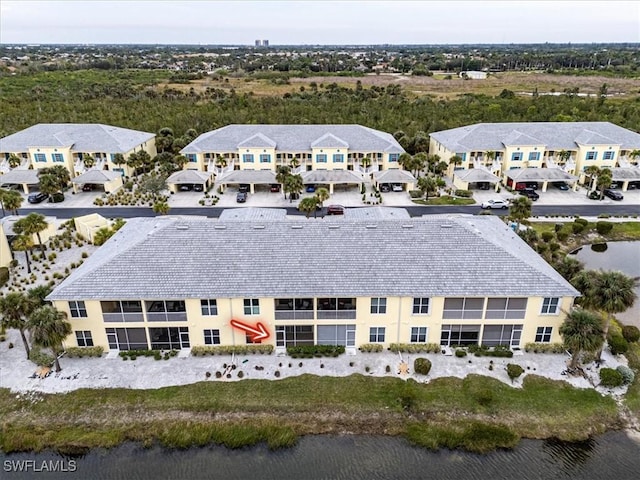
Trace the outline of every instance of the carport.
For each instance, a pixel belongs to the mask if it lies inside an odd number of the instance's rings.
[[[394,184],[402,184],[406,186],[405,190],[413,190],[416,182],[416,178],[411,173],[404,170],[396,169],[388,169],[390,170],[377,171],[373,173],[373,177],[376,188],[380,189],[380,185],[385,183]]]
[[[315,185],[320,184],[325,185],[329,185],[329,193],[333,194],[335,184],[350,184],[359,185],[363,183],[363,180],[360,175],[348,170],[317,170],[313,171],[306,171],[301,173],[304,185]]]
[[[100,185],[103,189],[105,193],[111,193],[123,186],[122,175],[118,172],[103,170],[95,170],[90,170],[72,179],[72,184],[73,192],[77,193],[80,187],[85,184],[96,185]]]
[[[255,193],[255,188],[253,187],[257,184],[274,184],[278,183],[276,180],[276,174],[270,170],[233,170],[219,179],[218,183],[223,192],[226,185],[239,184],[250,184],[250,193]]]
[[[542,182],[542,192],[546,192],[549,182],[565,182],[571,184],[572,189],[575,191],[577,187],[577,182],[578,177],[570,174],[559,168],[524,168],[520,169],[511,169],[504,173],[504,181],[508,186],[510,178],[514,189],[516,183],[533,182]]]
[[[612,176],[611,177],[613,182],[621,182],[622,186],[621,191],[627,191],[630,182],[640,182],[640,167],[618,167],[611,169]]]
[[[21,186],[25,194],[29,194],[31,187],[39,185],[38,170],[23,169],[14,169],[4,174],[0,175],[0,185],[17,185]]]
[[[193,170],[181,170],[176,172],[175,172],[167,178],[167,184],[171,193],[176,193],[180,185],[202,185],[205,192],[212,184],[213,172],[205,172]]]
[[[500,179],[499,177],[493,174],[487,168],[475,168],[467,170],[458,170],[454,171],[453,183],[456,188],[462,190],[468,190],[471,183],[488,183],[493,185],[495,190],[497,190]]]

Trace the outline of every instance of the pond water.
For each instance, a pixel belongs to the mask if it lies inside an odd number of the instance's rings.
[[[186,450],[167,450],[157,447],[145,449],[138,445],[129,443],[108,451],[100,449],[78,458],[65,457],[52,453],[0,455],[3,467],[2,479],[66,479],[70,478],[101,479],[220,479],[224,480],[267,479],[346,479],[415,479],[424,478],[444,480],[453,479],[614,479],[619,480],[636,479],[640,468],[640,441],[631,439],[623,432],[611,432],[592,440],[578,443],[551,441],[523,440],[515,449],[482,455],[446,450],[435,452],[412,446],[402,438],[362,436],[304,436],[294,448],[271,452],[265,445],[231,451],[222,447],[194,448]],[[29,471],[17,472],[16,468],[28,459],[36,464]],[[67,471],[35,473],[34,469],[43,467]]]
[[[599,244],[587,245],[571,253],[576,258],[584,263],[586,268],[591,269],[618,270],[632,277],[640,277],[640,241],[628,241],[624,242],[610,242],[603,244]],[[620,314],[615,315],[624,324],[637,325],[640,329],[640,300],[637,300],[632,308]],[[639,299],[640,299],[640,286],[635,289]]]

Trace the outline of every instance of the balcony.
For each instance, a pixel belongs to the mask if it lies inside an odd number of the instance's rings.
[[[280,311],[275,311],[275,320],[314,320],[314,314],[313,310],[291,310],[287,311],[284,310]]]
[[[317,320],[339,320],[356,319],[356,309],[352,310],[318,310],[317,315]]]
[[[131,313],[121,313],[103,313],[103,318],[104,322],[141,322],[145,320],[141,312]]]

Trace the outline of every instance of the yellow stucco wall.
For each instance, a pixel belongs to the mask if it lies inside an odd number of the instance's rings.
[[[8,267],[13,258],[11,252],[4,230],[2,224],[0,224],[0,267]]]
[[[276,152],[274,148],[242,148],[238,150],[239,160],[238,160],[241,170],[276,170]],[[253,162],[244,162],[243,156],[247,154],[253,154]],[[264,154],[270,156],[270,162],[260,162],[260,155]]]
[[[204,329],[219,329],[221,345],[246,345],[246,338],[243,332],[231,327],[230,321],[234,319],[254,326],[258,321],[265,326],[271,336],[262,343],[276,345],[275,326],[320,325],[356,325],[356,347],[369,342],[369,327],[385,327],[385,347],[392,343],[410,343],[412,327],[427,327],[427,343],[440,343],[442,324],[491,325],[523,325],[520,347],[535,340],[537,327],[553,327],[551,342],[560,342],[559,328],[565,317],[564,312],[569,311],[574,300],[570,297],[562,297],[557,314],[541,315],[543,297],[529,297],[524,319],[492,320],[473,319],[465,320],[443,319],[444,297],[430,298],[429,314],[413,314],[413,297],[386,297],[386,314],[371,314],[371,299],[367,297],[356,298],[356,318],[337,320],[275,320],[275,304],[272,298],[259,298],[260,315],[244,315],[243,298],[217,299],[217,316],[202,316],[199,298],[185,300],[187,321],[137,322],[103,322],[100,301],[85,301],[87,318],[71,318],[68,301],[54,301],[55,307],[67,314],[73,330],[91,330],[94,343],[108,349],[105,328],[125,328],[188,327],[191,346],[204,345]],[[64,342],[68,346],[76,346],[75,333]],[[317,341],[317,331],[313,334]]]
[[[45,168],[50,168],[57,165],[64,165],[70,172],[74,172],[73,163],[73,157],[70,147],[38,147],[29,149],[30,165],[37,170]],[[52,154],[61,154],[63,157],[63,162],[54,162]],[[44,154],[46,161],[44,162],[36,162],[36,154]]]

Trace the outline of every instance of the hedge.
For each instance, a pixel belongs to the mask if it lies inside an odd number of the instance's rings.
[[[509,358],[513,357],[513,353],[508,345],[498,345],[494,347],[490,347],[486,345],[471,345],[468,347],[468,351],[478,357],[483,356],[498,357]]]
[[[536,353],[544,353],[561,354],[565,352],[565,346],[561,343],[526,343],[525,346],[525,350],[528,354],[529,352]]]
[[[609,346],[612,354],[614,355],[623,354],[628,351],[628,342],[620,335],[611,335],[608,341]]]
[[[613,228],[614,224],[610,222],[604,221],[599,221],[596,223],[596,227],[598,234],[603,235],[609,234]]]
[[[431,369],[432,365],[431,361],[425,358],[417,358],[414,362],[414,372],[418,374],[428,375]]]
[[[467,190],[457,189],[456,191],[455,189],[454,195],[458,197],[469,198],[471,198],[473,194],[471,191]]]
[[[50,366],[54,363],[55,359],[53,355],[44,352],[37,347],[33,347],[30,352],[29,356],[29,360],[30,360],[34,363],[39,366]]]
[[[177,355],[177,350],[172,350],[163,352],[159,350],[130,350],[126,351],[120,351],[119,356],[124,360],[129,360],[127,359],[135,360],[139,357],[152,357],[156,360],[166,360]]]
[[[440,353],[442,347],[438,344],[430,343],[423,344],[415,343],[411,343],[407,344],[403,343],[391,343],[389,349],[391,352],[396,353],[400,352],[403,353]]]
[[[271,354],[274,350],[274,346],[270,344],[253,344],[251,345],[229,346],[198,346],[192,347],[191,352],[192,356],[221,355],[229,355],[236,354],[240,355],[253,354]]]
[[[293,358],[297,358],[327,357],[336,357],[345,352],[345,347],[340,345],[336,346],[332,345],[306,345],[304,346],[297,346],[287,347],[287,353]]]
[[[104,352],[103,346],[93,346],[91,347],[70,347],[66,349],[66,356],[70,358],[97,357],[101,357]]]
[[[600,371],[600,384],[605,387],[611,387],[609,388],[617,387],[622,385],[624,381],[623,375],[618,371],[614,369],[610,368],[602,368]]]
[[[1,267],[0,270],[0,287],[4,286],[7,282],[9,279],[9,271],[7,267]]]
[[[375,344],[367,343],[369,344],[364,344],[359,347],[359,350],[366,353],[375,353],[382,352],[383,348],[381,344]]]

